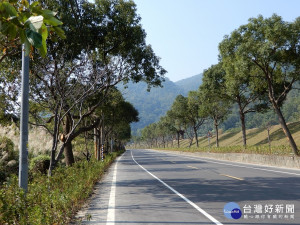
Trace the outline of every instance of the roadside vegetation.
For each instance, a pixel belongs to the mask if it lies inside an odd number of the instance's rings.
[[[283,21],[281,17],[275,14],[269,18],[258,17],[249,19],[249,23],[241,26],[230,34],[225,36],[223,40],[219,45],[219,63],[204,71],[202,82],[198,90],[189,92],[187,96],[178,95],[167,113],[159,121],[148,126],[141,130],[140,135],[133,139],[133,143],[141,143],[149,147],[155,147],[160,142],[164,148],[170,140],[173,147],[180,148],[184,147],[201,149],[201,140],[197,136],[212,137],[211,144],[215,146],[212,151],[254,152],[267,153],[261,145],[265,144],[266,137],[255,143],[251,142],[252,132],[247,132],[247,118],[252,114],[252,123],[256,124],[254,115],[265,119],[258,119],[257,130],[262,129],[269,132],[268,140],[277,139],[276,136],[285,137],[288,142],[280,143],[272,142],[275,149],[286,149],[278,151],[285,155],[291,153],[298,157],[300,153],[298,149],[295,126],[288,126],[287,119],[292,118],[294,123],[300,120],[299,107],[294,107],[295,103],[299,101],[300,61],[300,47],[299,43],[300,37],[300,16],[292,22]],[[231,135],[229,131],[221,136],[220,129],[226,127],[226,120],[230,115],[235,121],[235,131],[241,131],[239,139],[234,144],[227,141],[226,134]],[[270,127],[277,124],[281,126],[282,131],[277,134],[271,134]],[[228,147],[241,145],[244,147]],[[189,141],[179,141],[185,138]],[[234,111],[236,117],[232,117]]]
[[[0,191],[0,224],[68,224],[74,215],[80,208],[88,197],[92,194],[94,185],[101,177],[116,157],[122,153],[122,150],[115,153],[107,155],[103,162],[93,159],[90,161],[83,160],[75,163],[72,167],[60,167],[55,170],[52,177],[49,177],[45,174],[41,174],[36,168],[32,168],[30,175],[30,179],[28,191],[26,194],[18,187],[18,181],[16,176],[12,176],[9,180],[2,185]]]
[[[160,86],[164,79],[165,70],[160,65],[160,60],[146,41],[146,34],[143,29],[133,1],[114,0],[84,1],[63,1],[59,0],[49,1],[14,1],[0,0],[0,224],[67,224],[73,214],[90,194],[94,185],[117,155],[123,151],[125,143],[131,139],[130,123],[139,121],[138,112],[134,106],[123,98],[122,93],[115,87],[130,82],[145,82],[148,88]],[[29,129],[28,147],[29,172],[28,190],[18,187],[20,118],[21,72],[22,44],[25,44],[24,54],[29,60]],[[22,168],[27,168],[27,163],[21,162]],[[27,184],[27,170],[24,169],[25,177]]]
[[[246,131],[248,138],[247,140],[249,144],[245,149],[243,145],[242,133],[239,128],[235,129],[228,130],[224,132],[221,130],[219,138],[219,147],[216,147],[216,139],[215,135],[210,138],[208,144],[208,137],[201,137],[198,139],[199,147],[196,146],[195,140],[189,148],[190,142],[188,139],[180,139],[180,148],[177,147],[177,140],[166,142],[164,146],[160,139],[158,142],[158,146],[153,146],[154,149],[162,149],[178,151],[199,152],[227,153],[241,153],[252,154],[275,155],[280,155],[291,156],[292,152],[284,133],[279,125],[275,125],[271,127],[270,126],[269,137],[268,139],[268,130],[265,128],[255,128],[247,130]],[[297,145],[300,145],[300,122],[295,122],[293,123],[289,123],[288,126],[293,132]],[[148,146],[141,143],[137,145],[132,144],[130,147],[137,148],[147,148]]]
[[[88,1],[42,1],[29,3],[25,1],[12,1],[0,0],[0,7],[0,69],[0,113],[1,135],[13,141],[14,160],[17,161],[19,145],[18,135],[20,134],[20,104],[18,100],[21,94],[21,44],[26,44],[25,54],[30,58],[29,68],[30,72],[29,90],[29,117],[30,131],[28,147],[30,160],[42,154],[50,156],[49,177],[55,168],[62,163],[68,167],[84,156],[88,161],[93,157],[100,161],[102,146],[105,153],[112,152],[116,149],[122,149],[124,145],[131,137],[130,123],[139,121],[138,112],[131,103],[126,101],[116,87],[130,81],[135,83],[142,81],[146,83],[149,89],[155,86],[160,86],[166,72],[159,64],[159,59],[145,40],[146,34],[140,23],[141,18],[136,14],[136,7],[133,1],[113,0],[103,0],[92,3]],[[7,158],[6,150],[3,150],[3,160]]]

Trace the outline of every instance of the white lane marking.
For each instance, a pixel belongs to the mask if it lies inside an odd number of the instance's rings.
[[[177,156],[181,156],[183,158],[191,159],[200,161],[204,161],[217,164],[232,166],[236,167],[252,169],[260,170],[264,171],[280,173],[285,174],[300,176],[300,174],[296,173],[281,171],[268,169],[252,167],[250,166],[246,166],[235,164],[219,162],[214,161],[210,160],[207,160],[200,157],[196,157],[184,156],[178,154],[170,153],[161,153],[160,151],[160,154],[163,154]],[[154,151],[156,150],[151,150]]]
[[[219,225],[223,225],[222,223],[217,220],[201,208],[184,196],[163,181],[153,174],[146,169],[142,166],[135,160],[133,156],[132,152],[131,150],[131,155],[134,162],[143,169],[143,170],[156,179],[160,182],[170,190],[176,194],[188,203],[205,216],[210,220],[216,224]]]
[[[115,223],[115,205],[116,187],[117,169],[118,162],[119,160],[122,156],[120,158],[116,160],[116,163],[114,167],[112,182],[110,194],[108,206],[108,210],[107,215],[106,225],[111,224],[109,225],[114,225]]]

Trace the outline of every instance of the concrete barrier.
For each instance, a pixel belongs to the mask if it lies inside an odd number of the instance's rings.
[[[162,151],[172,153],[179,153],[179,154],[195,156],[206,158],[236,162],[248,163],[262,165],[278,167],[300,169],[300,157],[291,156],[269,155],[250,154],[236,153],[217,153],[195,152],[189,152],[177,151],[163,150],[159,150]]]

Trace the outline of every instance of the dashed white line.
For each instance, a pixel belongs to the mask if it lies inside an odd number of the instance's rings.
[[[174,189],[163,181],[153,174],[146,169],[142,166],[135,160],[133,156],[132,152],[131,150],[131,155],[134,162],[146,172],[150,175],[156,179],[160,182],[170,190],[176,194],[192,206],[198,211],[208,218],[210,220],[216,224],[219,225],[224,225],[201,208],[187,198],[183,195]]]

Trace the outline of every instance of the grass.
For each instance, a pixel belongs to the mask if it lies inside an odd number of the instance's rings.
[[[186,151],[193,152],[204,152],[227,153],[247,153],[251,154],[280,155],[289,155],[293,152],[285,135],[280,125],[275,125],[271,127],[270,131],[271,147],[269,147],[268,139],[267,130],[266,128],[259,128],[249,129],[246,131],[247,139],[247,146],[245,149],[243,146],[242,132],[236,129],[219,134],[219,148],[215,147],[216,143],[216,139],[215,134],[210,140],[210,149],[208,143],[208,139],[205,137],[199,137],[199,148],[196,147],[195,140],[190,148],[188,148],[189,144],[189,140],[185,139],[180,141],[180,148],[170,148],[168,147],[165,149]],[[289,123],[288,126],[297,145],[300,146],[300,120],[299,122]],[[174,146],[177,146],[177,141],[174,141]]]
[[[93,191],[94,184],[100,179],[104,172],[109,166],[120,152],[107,156],[103,162],[93,160],[89,162],[85,160],[75,163],[73,166],[65,168],[57,168],[54,172],[54,176],[49,178],[46,176],[38,173],[33,176],[28,186],[28,191],[26,195],[23,192],[18,186],[18,181],[16,177],[12,177],[0,190],[0,224],[15,224],[19,225],[40,224],[52,225],[57,224],[68,224],[75,213],[83,204]]]
[[[48,134],[45,129],[38,127],[30,127],[29,132],[28,143],[29,153],[35,155],[44,154],[48,153],[51,149],[52,145],[52,139],[51,135]],[[0,136],[5,136],[12,140],[14,144],[15,150],[16,151],[18,151],[20,142],[19,140],[20,136],[20,132],[18,127],[13,123],[9,126],[4,127],[0,125]]]

